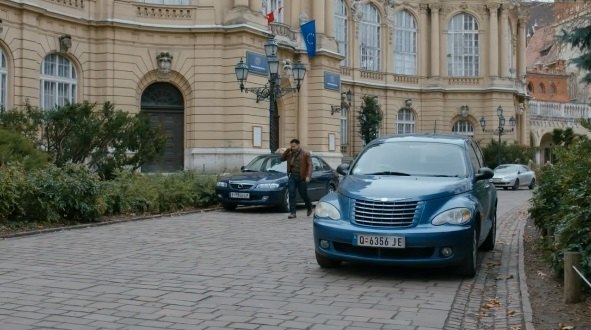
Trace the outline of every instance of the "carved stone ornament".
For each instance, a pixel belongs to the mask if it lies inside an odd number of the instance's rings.
[[[170,73],[173,56],[168,52],[160,52],[156,57],[157,61],[159,74],[162,76],[166,76]]]
[[[353,20],[357,22],[362,21],[360,20],[364,17],[363,16],[362,6],[369,2],[367,1],[369,0],[353,0],[351,3],[351,11]]]

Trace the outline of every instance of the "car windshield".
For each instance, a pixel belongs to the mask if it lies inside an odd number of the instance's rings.
[[[518,167],[513,165],[499,165],[495,170],[495,172],[500,173],[513,173],[518,171]]]
[[[265,172],[276,172],[287,173],[287,168],[285,161],[281,161],[279,156],[272,156],[266,155],[264,156],[259,156],[252,160],[249,164],[245,166],[244,171]]]
[[[424,176],[449,177],[465,177],[467,173],[466,162],[464,152],[460,146],[447,143],[423,142],[398,142],[387,142],[373,145],[364,151],[353,166],[351,174],[363,175]]]

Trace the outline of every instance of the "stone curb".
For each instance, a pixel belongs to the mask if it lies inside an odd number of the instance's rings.
[[[519,274],[520,284],[521,298],[522,296],[521,302],[525,325],[525,330],[535,330],[533,323],[533,313],[531,305],[529,298],[529,293],[527,283],[527,276],[525,270],[525,264],[524,260],[525,256],[524,243],[524,233],[525,227],[527,223],[528,217],[519,219],[522,223],[519,229]]]
[[[220,210],[220,207],[213,207],[215,208],[210,208],[195,210],[179,212],[159,214],[141,216],[123,219],[108,220],[99,222],[67,226],[26,231],[3,235],[0,235],[0,240],[43,234],[57,232],[61,231],[81,229],[95,227],[103,226],[134,221],[147,220],[168,217],[172,217],[190,214],[210,212]]]

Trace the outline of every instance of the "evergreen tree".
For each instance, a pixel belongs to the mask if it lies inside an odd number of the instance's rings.
[[[362,98],[363,102],[361,109],[358,114],[358,118],[360,125],[360,133],[361,137],[365,144],[367,144],[373,140],[378,137],[379,127],[383,117],[380,105],[377,102],[377,97],[367,95]]]
[[[578,68],[588,71],[582,80],[587,83],[591,83],[591,57],[591,13],[573,20],[572,29],[569,31],[563,29],[562,33],[561,40],[576,49],[578,49],[581,55],[575,58],[571,59],[572,63],[576,64]]]

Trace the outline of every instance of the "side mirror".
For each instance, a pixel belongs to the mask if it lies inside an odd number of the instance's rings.
[[[482,180],[486,180],[491,179],[494,175],[494,171],[487,167],[484,167],[480,169],[479,170],[475,177],[477,181]]]
[[[336,170],[338,174],[340,174],[344,176],[348,175],[350,164],[346,163],[343,163],[338,166]]]
[[[244,172],[246,167],[245,166],[241,166],[240,168],[241,172]]]

